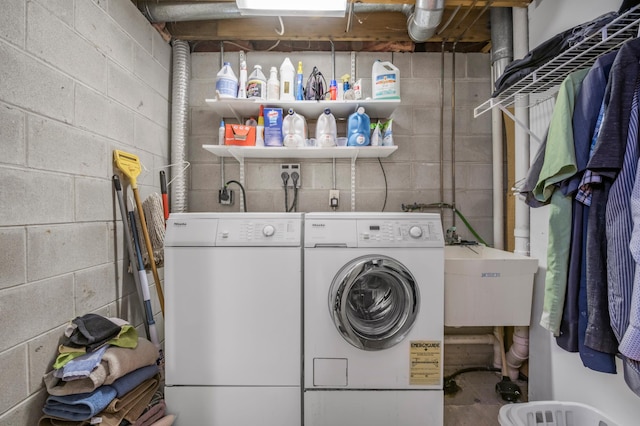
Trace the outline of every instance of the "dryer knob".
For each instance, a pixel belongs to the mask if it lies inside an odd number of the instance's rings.
[[[421,237],[423,233],[422,229],[418,226],[412,226],[409,230],[409,235],[413,238],[419,238]]]
[[[275,231],[275,230],[274,226],[270,225],[266,225],[263,229],[262,231],[264,236],[269,237],[274,235]]]

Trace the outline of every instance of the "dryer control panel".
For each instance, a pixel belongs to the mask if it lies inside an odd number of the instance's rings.
[[[386,220],[382,219],[378,220],[357,220],[358,247],[442,247],[444,243],[442,229],[440,222],[433,220]]]
[[[266,218],[246,219],[235,218],[231,219],[220,219],[218,225],[216,239],[216,246],[301,246],[301,221],[294,219],[270,219]]]

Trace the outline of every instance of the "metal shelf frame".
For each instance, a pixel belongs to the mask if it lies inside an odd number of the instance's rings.
[[[565,51],[520,80],[495,97],[489,99],[474,109],[474,118],[496,107],[505,112],[513,119],[507,108],[512,105],[528,108],[536,105],[554,96],[557,92],[562,81],[572,72],[591,67],[598,57],[617,49],[627,41],[639,36],[640,18],[640,6],[636,6],[618,17],[598,31]]]

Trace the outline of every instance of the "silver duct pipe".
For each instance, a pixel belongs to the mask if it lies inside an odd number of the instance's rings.
[[[188,171],[182,166],[188,159],[187,146],[186,142],[187,136],[187,124],[189,97],[190,65],[190,47],[186,41],[174,40],[172,45],[173,61],[171,129],[171,163],[176,171],[172,173],[170,189],[171,199],[171,212],[188,212]]]
[[[138,6],[141,11],[150,22],[173,22],[203,20],[214,20],[243,18],[248,16],[242,15],[236,4],[232,2],[188,2],[158,3],[154,1],[139,1]],[[354,3],[352,9],[353,13],[394,12],[404,13],[408,18],[407,24],[409,36],[416,42],[424,42],[434,35],[442,17],[445,0],[416,0],[415,7],[411,4],[404,4]]]

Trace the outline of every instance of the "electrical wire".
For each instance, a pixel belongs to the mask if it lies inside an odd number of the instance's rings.
[[[241,189],[243,197],[243,211],[246,212],[247,212],[246,199],[246,195],[244,187],[241,183],[235,180],[230,180],[226,182],[225,187],[225,188],[228,187],[229,184],[234,183],[238,185]]]
[[[386,206],[388,195],[388,184],[386,174],[382,163],[380,158],[378,156],[378,161],[383,174],[385,186],[384,197],[383,208],[382,206],[381,212],[384,212]]]

